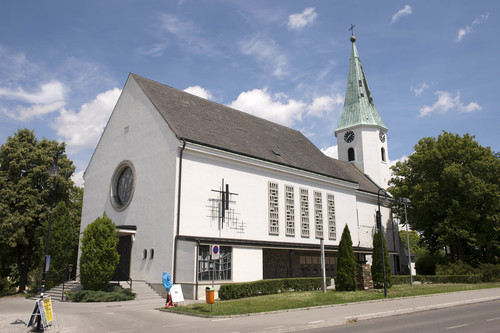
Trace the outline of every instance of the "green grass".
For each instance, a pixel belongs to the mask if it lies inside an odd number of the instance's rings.
[[[216,301],[211,312],[211,305],[204,303],[199,303],[167,309],[165,311],[194,314],[199,315],[218,316],[241,315],[252,313],[275,311],[300,308],[324,306],[382,299],[384,298],[383,288],[378,290],[347,292],[339,292],[332,290],[328,290],[326,294],[321,291],[295,292],[291,292],[273,295],[260,296],[234,300],[222,301]],[[424,295],[468,290],[500,287],[500,283],[482,283],[478,284],[421,284],[412,286],[406,285],[396,285],[388,290],[387,298],[393,298]]]

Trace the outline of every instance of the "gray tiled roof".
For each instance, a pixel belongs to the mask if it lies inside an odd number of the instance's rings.
[[[359,184],[360,190],[376,193],[378,188],[355,167],[351,164],[327,157],[300,132],[295,130],[199,97],[139,76],[135,74],[130,75],[136,81],[178,138],[182,138],[189,142],[196,143],[279,164]]]

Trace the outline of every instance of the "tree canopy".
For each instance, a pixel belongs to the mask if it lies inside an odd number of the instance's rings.
[[[411,199],[411,206],[408,211],[409,224],[413,230],[419,231],[426,245],[435,252],[443,248],[449,250],[448,255],[454,260],[458,259],[473,264],[480,262],[500,263],[500,159],[490,148],[480,146],[473,136],[466,134],[462,136],[444,131],[438,138],[428,137],[421,139],[415,147],[415,151],[405,162],[399,162],[392,168],[394,176],[391,180],[389,190],[396,200],[403,197]]]
[[[19,290],[24,292],[28,279],[28,274],[34,267],[41,266],[43,257],[42,240],[45,235],[44,222],[48,220],[51,203],[51,193],[53,180],[46,171],[53,165],[54,155],[58,151],[58,166],[62,172],[56,177],[55,196],[55,204],[61,201],[69,202],[70,193],[74,186],[71,176],[75,170],[72,161],[68,159],[65,153],[65,144],[46,139],[38,140],[33,131],[26,129],[20,129],[0,147],[0,246],[3,251],[8,251],[11,264],[17,264],[19,276]]]

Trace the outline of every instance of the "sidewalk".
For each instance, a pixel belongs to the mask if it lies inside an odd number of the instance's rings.
[[[56,320],[52,332],[109,332],[127,329],[127,332],[141,331],[160,332],[169,326],[172,333],[177,330],[190,331],[203,329],[208,332],[233,332],[237,330],[244,332],[262,331],[271,332],[270,327],[280,327],[279,331],[301,330],[345,324],[345,323],[443,308],[475,303],[500,300],[500,288],[494,288],[441,294],[371,301],[293,310],[226,318],[200,318],[157,311],[163,305],[157,302],[141,300],[107,303],[69,303],[54,301],[53,306]],[[0,332],[12,333],[27,332],[26,326],[35,302],[34,300],[21,297],[0,298]],[[133,321],[124,322],[133,315]]]

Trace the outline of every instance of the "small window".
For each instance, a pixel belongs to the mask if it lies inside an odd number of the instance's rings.
[[[143,252],[143,259],[147,259],[148,252],[147,249],[144,249]]]
[[[349,148],[348,151],[348,159],[349,163],[350,161],[354,161],[355,159],[355,155],[354,148]]]
[[[382,146],[381,151],[381,155],[382,161],[384,161],[385,163],[386,159],[385,154],[385,150]]]
[[[150,250],[150,259],[153,259],[154,257],[154,250],[152,247]]]
[[[358,80],[359,86],[360,87],[362,87],[362,80]]]

